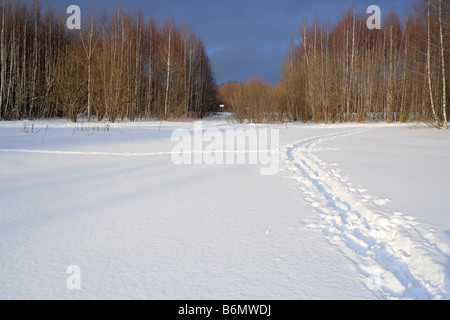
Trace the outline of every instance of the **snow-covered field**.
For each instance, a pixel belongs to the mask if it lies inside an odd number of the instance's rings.
[[[423,125],[348,124],[336,125],[240,125],[217,119],[203,120],[204,129],[265,129],[280,130],[280,169],[277,175],[262,175],[260,165],[174,165],[172,157],[175,144],[170,138],[176,129],[194,130],[194,122],[144,122],[113,124],[93,123],[75,124],[60,120],[25,122],[0,122],[0,299],[450,299],[450,132],[431,129]],[[74,274],[80,285],[79,289],[69,287]],[[69,266],[77,266],[80,273],[67,273]]]

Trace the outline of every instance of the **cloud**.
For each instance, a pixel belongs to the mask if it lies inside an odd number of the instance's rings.
[[[245,40],[240,40],[218,51],[211,55],[211,59],[214,71],[217,77],[218,82],[221,83],[232,80],[240,80],[245,81],[252,77],[257,76],[266,80],[266,82],[274,84],[278,79],[282,55],[280,55],[278,50],[267,49],[267,42],[252,42]],[[276,45],[282,47],[279,43]]]

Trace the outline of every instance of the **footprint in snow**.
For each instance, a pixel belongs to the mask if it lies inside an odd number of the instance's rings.
[[[374,201],[375,203],[376,204],[380,206],[383,206],[387,204],[390,200],[391,199],[379,199]]]

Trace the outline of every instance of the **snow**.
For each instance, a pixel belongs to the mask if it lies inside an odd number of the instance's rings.
[[[0,122],[0,258],[0,299],[354,299],[448,299],[450,288],[450,219],[447,201],[450,197],[450,133],[415,124],[267,125],[234,124],[219,117],[203,121],[203,127],[223,131],[230,129],[280,130],[280,171],[275,175],[263,176],[259,165],[175,165],[172,160],[174,145],[171,136],[177,128],[194,132],[194,122],[72,123],[61,120]],[[81,289],[69,289],[67,268],[79,266]]]

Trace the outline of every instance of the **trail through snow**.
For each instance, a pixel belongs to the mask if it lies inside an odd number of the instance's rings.
[[[368,194],[364,188],[354,186],[350,181],[318,158],[314,153],[319,150],[318,145],[322,142],[364,132],[371,128],[360,128],[306,139],[283,148],[283,154],[287,155],[286,164],[297,182],[306,202],[318,213],[318,223],[308,224],[308,228],[321,229],[332,244],[338,245],[356,265],[359,272],[367,278],[365,285],[383,298],[402,299],[450,299],[445,287],[446,282],[445,265],[449,257],[448,249],[444,244],[438,243],[426,224],[418,223],[413,217],[397,212],[390,212],[383,207],[389,199],[377,199]]]
[[[252,128],[256,130],[268,128],[280,130],[280,173],[273,176],[262,176],[258,165],[175,165],[170,157],[174,152],[173,132],[180,128],[193,132],[195,124],[150,122],[111,124],[109,132],[100,130],[102,124],[72,124],[65,121],[0,122],[0,280],[0,299],[348,299],[450,299],[450,222],[448,212],[449,185],[450,136],[447,132],[399,125],[370,124],[310,125],[246,125],[210,120],[204,122],[205,127],[222,131]],[[67,268],[75,264],[81,268],[81,290],[69,290]]]

